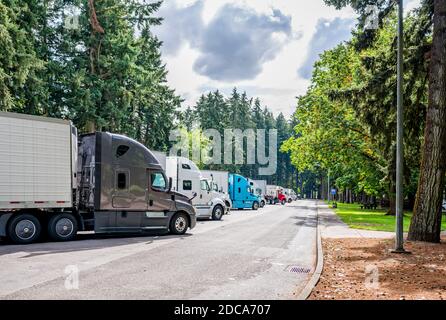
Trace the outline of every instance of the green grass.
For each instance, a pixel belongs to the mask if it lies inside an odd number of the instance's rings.
[[[391,232],[395,231],[395,216],[386,216],[386,210],[363,210],[360,208],[360,204],[349,204],[337,203],[338,207],[335,211],[345,224],[346,223],[350,227],[356,229],[360,229],[378,231],[386,231]],[[404,221],[404,231],[408,232],[410,221],[412,214],[411,212],[405,212]],[[442,231],[446,230],[446,219],[443,219],[442,224]]]

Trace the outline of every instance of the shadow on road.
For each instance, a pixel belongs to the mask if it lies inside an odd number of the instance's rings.
[[[296,209],[305,210],[313,210],[317,209],[315,207],[311,207],[302,205],[288,205],[287,207]]]
[[[152,233],[146,233],[143,235],[128,234],[108,235],[89,233],[82,233],[77,235],[76,241],[66,242],[41,242],[28,245],[18,245],[10,244],[5,241],[0,241],[0,256],[20,252],[29,254],[21,258],[29,258],[34,256],[82,251],[102,249],[134,244],[145,244],[149,245],[161,240],[178,239],[184,240],[192,235],[190,234],[186,234],[181,236],[171,235],[163,235]]]
[[[307,227],[316,228],[318,224],[318,220],[317,217],[303,217],[295,216],[291,218],[297,221],[295,224],[299,226],[303,226]]]

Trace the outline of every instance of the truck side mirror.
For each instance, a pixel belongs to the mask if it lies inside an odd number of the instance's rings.
[[[171,192],[173,184],[173,180],[171,176],[169,179],[169,185],[168,192]]]

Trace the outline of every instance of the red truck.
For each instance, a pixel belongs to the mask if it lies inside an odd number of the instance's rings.
[[[287,202],[287,196],[285,195],[282,187],[271,185],[267,185],[267,193],[265,197],[269,204],[276,204],[280,203],[284,206]]]

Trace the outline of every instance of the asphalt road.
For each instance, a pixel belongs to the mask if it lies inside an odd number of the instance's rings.
[[[153,236],[128,238],[102,237],[91,234],[80,235],[77,241],[66,243],[41,243],[25,246],[0,244],[0,299],[210,299],[214,300],[237,299],[257,300],[270,299],[290,299],[305,286],[315,268],[316,240],[316,203],[312,201],[298,201],[284,206],[270,206],[258,211],[234,211],[220,222],[206,221],[199,222],[196,228],[184,236]],[[289,272],[294,267],[296,272]]]

